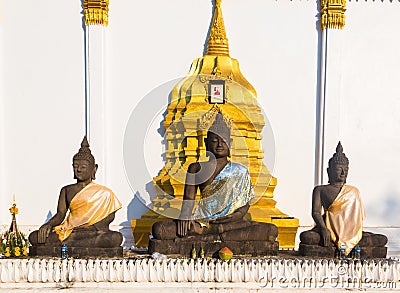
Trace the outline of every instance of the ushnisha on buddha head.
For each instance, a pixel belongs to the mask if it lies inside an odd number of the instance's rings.
[[[217,158],[226,157],[230,157],[230,149],[232,141],[231,136],[231,131],[224,119],[223,115],[220,113],[218,113],[215,118],[214,122],[210,127],[207,132],[207,136],[205,139],[206,150],[211,153]]]
[[[346,182],[347,177],[349,168],[349,160],[343,152],[343,148],[340,141],[339,142],[336,148],[336,151],[332,157],[329,161],[327,170],[329,179],[329,183],[333,184],[336,183],[340,183],[345,184]]]
[[[95,176],[98,166],[95,162],[94,156],[93,156],[89,147],[89,145],[86,135],[82,141],[81,146],[78,152],[73,157],[73,161],[74,179],[77,179],[78,182],[83,182],[88,181],[95,180]]]

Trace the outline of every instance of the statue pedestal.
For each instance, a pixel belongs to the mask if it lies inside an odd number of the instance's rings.
[[[68,257],[78,258],[87,257],[123,257],[123,249],[121,246],[113,248],[107,248],[85,247],[80,247],[68,246]],[[61,257],[61,245],[38,245],[36,246],[31,246],[29,249],[29,256],[44,256]]]
[[[219,258],[218,254],[220,249],[227,247],[236,255],[267,256],[277,256],[279,244],[275,241],[222,241],[216,238],[214,239],[210,239],[214,236],[210,235],[204,238],[202,241],[196,240],[197,237],[178,238],[174,240],[162,240],[150,239],[148,250],[150,254],[157,252],[168,255],[178,255],[190,257],[193,246],[196,250],[198,258],[202,247],[203,248],[205,256]]]
[[[299,251],[302,256],[311,257],[317,257],[334,258],[335,256],[336,247],[332,246],[324,247],[317,245],[312,245],[304,244],[300,243],[299,247]],[[361,259],[385,258],[386,258],[387,254],[387,247],[365,247],[361,246]]]
[[[317,257],[334,258],[336,249],[334,246],[330,246],[324,247],[318,245],[314,245],[300,244],[299,247],[299,251],[302,256],[313,257]]]
[[[275,207],[276,202],[272,199],[268,198],[262,198],[255,204],[250,207],[249,212],[250,217],[247,219],[254,221],[274,224],[278,229],[278,235],[277,240],[280,249],[293,249],[295,246],[295,239],[299,223],[299,219],[288,216]],[[131,220],[131,225],[136,247],[148,247],[149,239],[153,224],[159,221],[170,219],[151,210],[150,210],[139,219],[135,219]],[[166,214],[179,214],[179,207],[177,206],[176,208],[170,207],[171,213]]]

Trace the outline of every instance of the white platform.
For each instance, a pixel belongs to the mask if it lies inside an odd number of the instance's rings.
[[[117,291],[122,292],[134,289],[145,292],[162,290],[178,292],[194,291],[198,292],[221,291],[249,292],[269,290],[306,289],[330,290],[345,289],[393,289],[400,288],[400,263],[398,259],[360,261],[348,260],[344,261],[320,259],[309,260],[301,259],[284,259],[272,258],[250,259],[233,259],[229,261],[210,259],[193,260],[189,259],[172,259],[158,260],[145,258],[141,259],[99,259],[95,260],[77,259],[62,260],[58,259],[0,259],[0,290],[37,291],[44,292],[57,290],[63,288],[67,291],[93,291],[93,289],[109,292]]]

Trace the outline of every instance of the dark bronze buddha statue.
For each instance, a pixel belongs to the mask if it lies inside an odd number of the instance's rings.
[[[222,114],[218,113],[214,122],[209,129],[205,141],[206,149],[209,153],[209,161],[192,163],[188,168],[180,217],[176,220],[168,220],[155,223],[152,228],[153,239],[149,242],[149,252],[157,251],[168,254],[184,254],[188,255],[193,245],[201,246],[207,254],[212,255],[216,253],[219,247],[227,246],[236,254],[276,254],[278,246],[276,239],[278,232],[275,225],[247,220],[245,218],[254,194],[248,169],[244,166],[229,160],[231,143],[230,130],[224,120]],[[198,188],[200,192],[200,200],[196,201],[196,195]]]
[[[301,241],[299,250],[302,255],[309,256],[324,256],[333,257],[336,252],[340,249],[344,249],[344,255],[348,256],[357,244],[361,247],[361,253],[362,257],[374,257],[381,258],[386,257],[386,249],[387,238],[385,235],[362,232],[365,215],[359,191],[356,187],[346,184],[349,167],[349,160],[343,152],[342,144],[339,142],[336,149],[336,152],[329,161],[329,166],[327,170],[330,184],[317,186],[313,189],[312,204],[312,216],[316,225],[312,230],[308,231],[302,232],[300,236]],[[325,212],[323,216],[321,212],[322,208]]]
[[[122,207],[122,205],[111,190],[104,186],[99,185],[93,182],[98,167],[90,150],[88,142],[85,135],[78,153],[73,158],[74,179],[78,181],[74,184],[64,186],[61,190],[58,201],[57,212],[49,221],[40,227],[38,231],[33,231],[29,236],[29,240],[32,245],[30,249],[30,255],[45,255],[54,256],[59,255],[61,244],[67,244],[70,256],[122,256],[122,247],[120,247],[123,239],[121,233],[109,230],[109,224],[114,220],[116,211]]]

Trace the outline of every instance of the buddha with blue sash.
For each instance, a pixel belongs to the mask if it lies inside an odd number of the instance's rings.
[[[254,197],[254,193],[248,168],[242,165],[229,160],[231,140],[230,135],[230,129],[227,125],[222,114],[218,113],[213,123],[208,130],[205,140],[206,148],[209,160],[205,162],[198,162],[190,164],[188,168],[180,217],[176,220],[163,221],[155,223],[152,228],[152,234],[155,240],[173,240],[189,238],[195,241],[266,241],[275,242],[278,233],[276,225],[246,220],[245,216],[250,206],[250,200]],[[200,192],[200,199],[196,200],[196,195],[198,188]],[[148,249],[152,250],[151,242]]]

